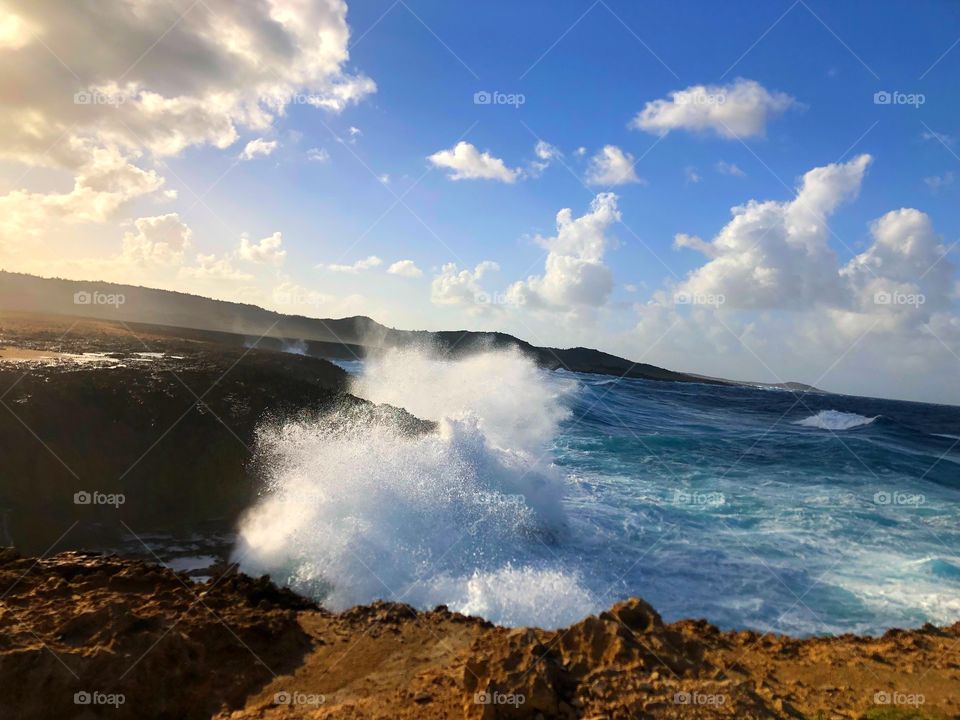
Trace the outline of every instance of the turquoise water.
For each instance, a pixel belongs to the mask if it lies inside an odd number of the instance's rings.
[[[269,471],[263,497],[240,531],[235,555],[249,573],[265,572],[336,609],[385,597],[428,608],[438,604],[508,625],[563,626],[630,596],[643,596],[669,620],[700,616],[724,628],[749,628],[795,634],[855,632],[880,633],[888,628],[960,621],[960,408],[766,389],[645,381],[539,370],[518,353],[489,352],[452,362],[417,351],[395,351],[374,362],[344,364],[356,376],[352,393],[437,421],[438,432],[421,437],[351,413],[264,429],[258,445]]]
[[[960,408],[831,395],[627,380],[581,375],[571,405],[573,416],[563,424],[555,443],[555,460],[572,487],[566,502],[578,551],[570,548],[594,589],[609,586],[606,597],[641,594],[668,618],[705,617],[723,627],[750,627],[792,633],[879,632],[888,627],[960,620]]]

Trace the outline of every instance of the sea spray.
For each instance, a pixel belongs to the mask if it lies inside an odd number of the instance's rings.
[[[558,425],[569,413],[564,401],[576,382],[548,375],[516,350],[480,352],[454,362],[422,350],[394,350],[367,363],[352,392],[373,402],[400,407],[437,424],[435,431],[412,430],[398,415],[351,403],[318,418],[263,425],[258,436],[258,463],[265,480],[264,495],[243,522],[235,558],[246,572],[265,573],[338,609],[383,597],[426,607],[441,604],[503,623],[560,626],[599,608],[574,571],[559,567],[551,547],[562,541],[568,529],[562,506],[564,482],[550,462],[550,446]]]

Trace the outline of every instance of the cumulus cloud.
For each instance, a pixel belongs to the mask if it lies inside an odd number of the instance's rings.
[[[797,104],[794,98],[783,92],[771,92],[755,81],[739,78],[729,85],[694,85],[684,89],[671,92],[668,99],[660,99],[646,103],[644,109],[630,122],[630,127],[663,136],[673,130],[683,129],[698,132],[711,131],[724,138],[761,136],[765,134],[768,121]]]
[[[932,222],[928,215],[916,209],[902,208],[885,214],[871,224],[872,244],[867,251],[854,257],[841,269],[841,275],[848,280],[855,295],[857,309],[866,312],[910,311],[913,317],[951,306],[955,267],[949,256],[948,250],[934,230]],[[893,294],[923,296],[922,309],[907,303],[893,302]]]
[[[538,158],[545,161],[548,161],[563,155],[559,150],[559,149],[547,142],[541,140],[537,142],[535,149],[535,153]]]
[[[413,260],[399,260],[389,266],[387,273],[410,278],[418,278],[423,275],[423,271],[415,264]]]
[[[607,234],[609,227],[620,220],[616,194],[602,192],[594,198],[587,213],[574,219],[571,208],[560,209],[556,217],[557,235],[546,238],[538,237],[536,241],[548,250],[543,276],[529,276],[526,280],[514,283],[507,291],[507,297],[514,305],[527,305],[535,309],[547,309],[567,311],[600,306],[606,303],[613,286],[612,272],[603,262],[604,254],[613,243]]]
[[[238,157],[242,160],[251,160],[258,156],[270,156],[278,146],[278,141],[268,141],[262,138],[258,138],[247,143],[244,149]]]
[[[72,190],[68,192],[32,192],[25,190],[16,190],[0,197],[0,244],[17,245],[30,238],[42,242],[48,240],[57,223],[105,222],[113,218],[133,200],[159,192],[166,181],[153,170],[144,170],[131,163],[137,154],[125,154],[115,147],[90,149],[86,160],[77,167]],[[170,200],[177,195],[174,191],[166,191],[161,198]]]
[[[191,229],[182,221],[176,212],[158,216],[137,218],[134,223],[137,232],[129,232],[124,235],[122,255],[134,264],[146,264],[177,265],[182,263],[185,252],[190,245],[192,234]]]
[[[461,140],[454,148],[438,151],[427,158],[434,166],[449,169],[448,177],[452,180],[477,179],[486,179],[509,183],[515,182],[520,175],[520,170],[508,168],[502,160],[493,156],[488,152],[480,152],[474,145]]]
[[[254,276],[235,267],[231,258],[227,256],[219,257],[214,254],[198,254],[194,265],[182,267],[179,274],[183,277],[204,280],[239,281],[253,281]]]
[[[869,224],[871,242],[867,249],[842,265],[829,247],[828,217],[844,202],[857,194],[871,159],[864,155],[845,163],[815,168],[804,175],[796,199],[787,202],[751,201],[733,210],[734,217],[710,243],[692,235],[677,235],[675,245],[705,253],[708,261],[677,285],[668,285],[654,293],[650,302],[635,305],[638,320],[631,337],[635,352],[662,341],[656,362],[682,368],[693,352],[710,359],[707,368],[690,368],[720,376],[776,381],[794,379],[848,392],[919,398],[935,401],[960,400],[958,392],[945,388],[941,377],[955,371],[956,357],[960,352],[960,317],[956,312],[957,288],[955,255],[936,232],[929,216],[913,207],[889,211]],[[677,292],[686,293],[690,304],[677,304]],[[725,302],[711,304],[710,297],[725,296]]]
[[[55,148],[45,161],[44,153],[60,134],[146,149],[157,155],[172,155],[191,145],[206,144],[225,147],[236,140],[238,127],[264,129],[293,100],[301,96],[336,111],[374,89],[366,77],[346,75],[348,32],[345,3],[336,0],[307,4],[290,0],[274,0],[270,4],[247,6],[224,0],[196,4],[186,0],[122,0],[119,7],[84,6],[68,0],[18,5],[18,21],[35,29],[33,35],[19,47],[3,46],[7,81],[0,91],[6,110],[0,124],[0,156],[38,164],[75,165],[79,156],[68,147]],[[50,61],[48,47],[55,47],[59,58],[73,73]],[[143,55],[146,38],[163,39]],[[89,79],[90,85],[81,87],[77,78]]]
[[[144,164],[205,144],[224,150],[236,142],[241,131],[265,132],[292,102],[307,103],[336,112],[377,89],[369,78],[347,72],[349,31],[344,0],[305,3],[298,0],[240,3],[229,0],[120,0],[110,6],[52,0],[41,3],[21,3],[0,13],[0,55],[5,70],[0,90],[0,159],[32,167],[52,168],[73,178],[72,192],[17,190],[0,197],[0,249],[16,255],[15,245],[32,236],[44,244],[31,248],[33,253],[60,243],[62,223],[105,223],[114,220],[132,201],[143,198],[160,201],[174,198],[157,171]],[[261,140],[246,148],[250,156],[266,151],[271,143]]]
[[[239,253],[240,258],[250,263],[278,266],[282,265],[287,255],[286,251],[282,249],[282,235],[279,231],[254,243],[248,237],[241,238]]]
[[[540,139],[535,145],[534,152],[537,159],[530,163],[527,172],[530,176],[535,178],[540,176],[549,167],[553,160],[561,158],[563,154],[558,148]]]
[[[712,259],[694,271],[678,287],[677,291],[703,297],[723,297],[731,307],[759,309],[776,308],[806,308],[819,304],[837,303],[842,295],[835,256],[828,243],[827,218],[843,201],[856,196],[871,159],[869,155],[862,155],[844,164],[833,164],[811,170],[804,175],[795,199],[784,202],[755,200],[732,209],[733,218],[710,243],[684,234],[675,236],[675,246],[697,249]]]
[[[455,263],[448,263],[442,266],[440,273],[433,278],[431,285],[431,302],[438,305],[467,305],[479,310],[489,306],[482,303],[486,294],[480,282],[487,273],[499,270],[498,264],[491,261],[483,261],[472,270],[459,270]]]
[[[371,255],[350,265],[342,264],[336,264],[318,265],[317,268],[337,273],[345,273],[354,274],[380,266],[382,262],[381,258]]]
[[[634,167],[635,161],[633,155],[626,153],[618,147],[613,145],[607,145],[591,158],[586,177],[587,183],[592,185],[611,186],[643,182],[636,174]]]
[[[327,150],[322,148],[310,148],[307,152],[307,159],[314,162],[325,163],[330,160],[330,156]]]

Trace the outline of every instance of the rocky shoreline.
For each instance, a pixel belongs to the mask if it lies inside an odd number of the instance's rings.
[[[311,416],[347,406],[358,412],[391,413],[414,430],[433,427],[399,410],[378,408],[347,393],[347,373],[326,360],[299,354],[259,349],[256,337],[247,348],[225,345],[198,332],[179,337],[134,324],[4,312],[0,318],[0,452],[4,465],[0,481],[0,543],[43,554],[59,538],[58,550],[115,547],[122,539],[159,531],[188,533],[202,526],[207,534],[232,531],[241,513],[252,504],[259,490],[254,458],[258,427],[271,418]]]
[[[646,602],[633,598],[564,629],[502,628],[440,608],[427,612],[383,601],[335,614],[264,579],[248,578],[223,562],[190,574],[161,566],[147,533],[198,534],[210,539],[231,531],[258,491],[256,433],[265,420],[348,409],[422,433],[435,427],[393,407],[373,405],[347,394],[347,375],[329,361],[289,352],[226,345],[215,335],[96,320],[5,313],[0,318],[0,544],[19,547],[0,551],[0,686],[4,688],[3,717],[33,718],[401,718],[867,718],[878,720],[960,717],[960,625],[891,631],[878,638],[847,636],[800,639],[750,632],[725,632],[699,619],[666,624]],[[121,556],[88,551],[114,547],[123,539],[138,546]],[[210,553],[225,561],[230,542],[212,543]]]
[[[334,614],[264,579],[252,579],[231,570],[204,583],[147,562],[73,551],[48,558],[21,556],[11,549],[0,551],[0,686],[4,687],[4,716],[23,720],[86,717],[182,719],[399,718],[950,718],[960,709],[960,625],[891,631],[878,638],[848,636],[800,639],[746,632],[722,632],[702,619],[665,624],[654,609],[636,597],[564,629],[502,628],[440,608],[425,613],[399,603],[380,602]]]

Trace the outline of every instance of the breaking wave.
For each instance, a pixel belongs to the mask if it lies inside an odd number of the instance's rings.
[[[850,413],[833,410],[822,410],[814,415],[794,423],[798,425],[828,430],[846,430],[870,424],[874,422],[879,416],[867,417],[854,413]]]
[[[577,382],[548,375],[515,350],[482,352],[454,362],[421,350],[395,350],[366,363],[351,392],[382,407],[348,403],[318,418],[263,425],[258,436],[258,461],[266,481],[264,495],[242,523],[235,559],[246,572],[266,573],[336,610],[383,597],[425,607],[439,604],[505,624],[559,626],[576,620],[599,607],[574,571],[559,566],[550,550],[568,531],[561,503],[565,484],[550,462],[550,447],[559,423],[570,414],[564,401]],[[425,429],[404,412],[382,409],[386,404],[435,423],[435,430]]]

